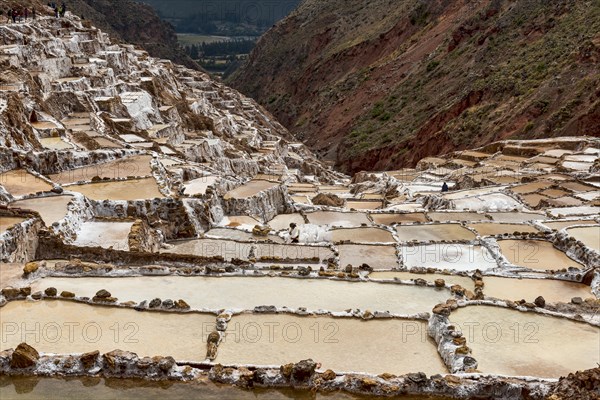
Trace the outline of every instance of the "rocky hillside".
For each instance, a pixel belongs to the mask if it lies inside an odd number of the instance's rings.
[[[134,44],[144,48],[151,56],[168,59],[191,68],[199,69],[198,64],[191,60],[179,46],[174,29],[171,25],[161,20],[152,7],[142,3],[131,0],[70,0],[65,2],[68,10],[90,22],[97,27],[110,34],[114,41]],[[4,10],[4,16],[9,8],[35,7],[38,15],[51,15],[51,10],[43,0],[0,0],[0,10]],[[57,1],[56,4],[62,4],[62,1]],[[5,15],[1,20],[5,22]]]
[[[405,1],[379,0],[368,1],[306,0],[288,17],[265,34],[248,61],[229,81],[232,85],[262,103],[300,139],[348,172],[364,169],[387,169],[414,165],[420,158],[485,144],[499,139],[552,137],[566,135],[600,135],[600,1],[546,0],[488,0],[475,2],[466,0]]]

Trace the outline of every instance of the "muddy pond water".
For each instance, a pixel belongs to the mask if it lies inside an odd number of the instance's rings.
[[[47,226],[64,218],[67,213],[67,206],[73,196],[51,196],[47,197],[35,198],[17,201],[10,204],[11,207],[17,207],[36,211],[41,214],[42,219]]]

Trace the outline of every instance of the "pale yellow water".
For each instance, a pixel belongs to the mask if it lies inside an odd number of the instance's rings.
[[[505,300],[519,300],[524,299],[532,303],[538,296],[543,296],[547,302],[564,302],[568,303],[574,297],[580,297],[584,299],[592,296],[591,289],[589,286],[583,284],[557,280],[545,279],[516,279],[496,277],[484,277],[484,295]]]
[[[235,189],[228,192],[224,197],[224,199],[239,199],[248,198],[256,195],[262,191],[272,188],[278,185],[278,183],[264,180],[258,180],[254,181],[251,181]]]
[[[457,241],[461,240],[466,241],[474,240],[476,238],[475,234],[459,224],[451,224],[416,225],[400,226],[396,228],[399,239],[406,242],[415,240],[418,241],[440,241],[444,240],[449,241]]]
[[[600,360],[600,329],[589,325],[568,320],[496,307],[486,306],[472,306],[455,310],[450,317],[451,322],[460,326],[467,339],[468,346],[473,349],[473,357],[479,361],[478,369],[485,373],[534,376],[552,378],[564,376],[573,371],[594,368]]]
[[[515,223],[525,222],[535,220],[541,220],[546,218],[544,214],[531,213],[515,212],[506,212],[502,213],[489,213],[493,220],[498,222]]]
[[[375,245],[351,245],[346,244],[342,245],[338,245],[338,248],[340,259],[339,263],[342,270],[349,264],[357,267],[365,263],[375,269],[392,269],[398,267],[398,258],[395,246]]]
[[[348,209],[363,210],[373,210],[381,208],[384,204],[380,201],[356,201],[348,200],[346,203],[346,208]]]
[[[0,289],[4,288],[8,286],[19,287],[26,286],[22,278],[24,265],[23,263],[8,263],[2,262],[0,269]]]
[[[9,228],[26,220],[26,218],[16,217],[12,217],[0,216],[0,234],[3,233],[9,229]]]
[[[270,240],[276,243],[284,243],[283,239],[276,235],[260,236],[254,235],[253,233],[244,231],[238,229],[218,228],[213,228],[206,232],[205,235],[215,237],[243,241],[261,241]]]
[[[12,170],[0,174],[0,183],[12,196],[20,196],[34,193],[42,191],[48,191],[52,189],[52,185],[22,169],[17,170]]]
[[[255,246],[255,253],[257,260],[263,257],[286,259],[310,259],[317,256],[320,260],[329,258],[333,255],[332,251],[327,247],[321,246],[306,246],[294,245],[239,242],[223,239],[196,239],[192,240],[181,241],[170,243],[175,247],[162,251],[168,253],[187,254],[208,257],[221,256],[228,260],[236,258],[248,261],[250,249]]]
[[[437,353],[435,344],[427,337],[427,323],[422,321],[400,320],[363,320],[320,317],[304,317],[285,315],[251,315],[245,314],[234,317],[230,322],[224,339],[220,346],[216,361],[220,363],[232,363],[270,365],[278,365],[310,358],[322,364],[323,369],[331,368],[337,371],[355,371],[377,373],[386,372],[396,374],[421,371],[429,375],[448,372]]]
[[[11,207],[17,207],[36,211],[41,214],[42,219],[47,226],[62,219],[66,216],[68,203],[72,200],[72,196],[55,196],[29,199],[17,201],[10,204]]]
[[[93,165],[49,175],[49,179],[60,184],[81,181],[88,181],[97,176],[101,178],[112,178],[110,179],[125,178],[131,176],[146,176],[151,175],[150,161],[152,160],[152,156],[140,155],[109,162],[103,164]]]
[[[481,236],[499,235],[506,234],[513,234],[514,232],[527,233],[534,233],[539,231],[532,226],[524,224],[515,224],[493,223],[477,223],[475,224],[468,224],[469,227],[476,230],[479,234]]]
[[[128,237],[134,222],[115,222],[93,221],[89,221],[83,223],[77,233],[77,237],[73,244],[77,246],[90,247],[94,247],[99,246],[103,248],[112,248],[116,250],[129,250]]]
[[[278,215],[270,221],[269,220],[268,224],[272,229],[277,231],[282,230],[289,229],[290,223],[295,223],[299,226],[305,223],[304,218],[299,214],[282,214]]]
[[[343,241],[374,243],[391,242],[395,242],[395,241],[392,235],[389,231],[383,229],[370,227],[362,227],[358,228],[336,229],[332,231],[332,241],[336,242]]]
[[[392,214],[370,214],[370,216],[376,224],[390,225],[396,223],[404,223],[423,222],[427,222],[427,219],[424,213],[420,213],[410,213],[402,214],[398,213]]]
[[[570,228],[566,230],[571,236],[585,244],[586,246],[599,252],[600,252],[600,225],[595,226],[585,227]]]
[[[185,190],[184,194],[188,195],[205,194],[208,187],[213,184],[217,182],[218,178],[215,176],[206,176],[189,181],[184,184]]]
[[[467,245],[452,243],[439,243],[435,244],[411,246],[402,246],[402,257],[405,268],[420,267],[430,267],[443,270],[444,269],[462,271],[473,271],[477,269],[484,270],[495,268],[497,267],[497,263],[487,249],[481,246]]]
[[[118,349],[132,351],[141,356],[170,355],[179,360],[203,361],[205,357],[207,336],[213,328],[216,320],[214,315],[202,314],[181,315],[157,312],[139,312],[129,309],[95,306],[59,300],[46,300],[37,302],[22,301],[10,302],[0,310],[2,335],[0,341],[0,349],[16,348],[24,340],[41,352],[62,353],[78,353],[98,350],[102,353]]]
[[[500,240],[498,243],[502,253],[512,264],[533,269],[542,270],[553,270],[571,267],[583,268],[583,265],[571,259],[563,252],[555,248],[551,242],[536,240]]]
[[[356,309],[376,311],[388,311],[399,314],[412,314],[431,311],[434,306],[450,297],[450,293],[445,290],[437,290],[432,288],[370,282],[358,282],[336,281],[325,279],[302,279],[278,277],[203,277],[163,276],[159,277],[85,278],[45,278],[34,282],[31,288],[35,291],[52,286],[60,291],[69,290],[81,296],[92,296],[100,289],[106,289],[122,301],[135,301],[150,300],[156,297],[176,299],[182,298],[193,308],[252,310],[259,305],[272,305],[294,309],[305,307],[310,310],[327,310],[340,312],[349,309]]]
[[[57,150],[69,149],[73,149],[73,146],[69,143],[68,143],[61,138],[59,137],[51,137],[49,138],[42,138],[41,137],[40,142],[44,148],[48,149]]]
[[[423,279],[431,283],[434,283],[436,279],[443,279],[446,284],[453,285],[457,284],[467,289],[472,290],[474,289],[474,281],[469,277],[456,275],[434,274],[420,274],[408,272],[396,271],[383,271],[381,272],[373,272],[369,274],[369,278],[373,279],[392,280],[396,279],[401,280],[410,280]]]
[[[102,182],[78,185],[70,185],[65,187],[65,190],[78,192],[91,199],[96,200],[133,200],[159,198],[165,197],[160,192],[154,178],[146,178],[144,179],[138,179],[123,181]]]
[[[307,217],[310,223],[320,225],[326,225],[348,227],[362,226],[360,224],[365,224],[370,225],[370,222],[365,213],[347,213],[328,211],[317,211],[319,212],[308,213]]]

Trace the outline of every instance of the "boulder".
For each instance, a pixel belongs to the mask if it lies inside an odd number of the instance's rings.
[[[253,228],[252,233],[257,236],[266,237],[269,235],[271,228],[268,226],[255,225]]]
[[[158,363],[159,369],[164,372],[167,372],[171,370],[175,365],[175,360],[173,357],[169,356],[161,359]]]
[[[23,269],[23,274],[26,276],[36,272],[39,268],[39,263],[37,262],[29,262],[27,263],[26,263]]]
[[[12,300],[16,299],[20,297],[20,289],[11,287],[6,287],[1,290],[1,294],[8,300]]]
[[[85,370],[89,370],[95,365],[100,353],[97,349],[96,351],[88,352],[81,355],[80,359]]]
[[[155,308],[159,307],[162,303],[161,299],[159,298],[154,298],[156,299],[151,300],[148,306],[150,308]]]
[[[46,296],[53,297],[57,295],[57,289],[53,287],[48,287],[50,288],[45,289],[44,294],[45,292]]]
[[[329,193],[320,193],[311,200],[314,205],[328,206],[333,207],[344,207],[345,201],[336,195]]]
[[[307,360],[303,360],[295,364],[294,365],[292,371],[292,377],[295,381],[300,382],[307,382],[310,378],[315,372],[317,365],[311,358]]]
[[[546,304],[544,297],[540,296],[538,296],[534,301],[534,303],[537,307],[544,308]]]
[[[441,288],[445,287],[445,280],[440,278],[441,279],[436,279],[435,282],[434,281],[436,287]]]
[[[111,293],[104,289],[101,289],[96,293],[95,297],[100,298],[107,298],[111,297]]]
[[[36,292],[31,295],[34,300],[40,300],[42,298],[43,294],[41,291],[38,291]]]
[[[39,360],[40,356],[36,349],[25,343],[20,343],[17,347],[13,352],[10,364],[11,368],[28,368],[36,365],[37,361]]]

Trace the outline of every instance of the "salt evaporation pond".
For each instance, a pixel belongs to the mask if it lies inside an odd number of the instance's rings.
[[[213,228],[206,232],[204,236],[207,236],[234,240],[245,241],[261,241],[270,240],[276,243],[283,243],[283,239],[278,236],[274,235],[262,236],[257,236],[250,232],[243,231],[239,229],[217,228]]]
[[[570,267],[583,268],[584,266],[568,257],[565,253],[555,248],[551,242],[539,240],[500,240],[498,243],[502,253],[508,260],[511,263],[518,266],[539,270],[557,270]]]
[[[245,184],[240,186],[237,188],[232,190],[225,194],[224,199],[242,199],[251,197],[261,192],[278,186],[278,183],[270,181],[262,180],[252,180]]]
[[[51,398],[60,392],[60,398],[66,400],[78,400],[82,399],[97,400],[117,399],[122,400],[137,400],[141,399],[152,400],[188,400],[192,399],[213,400],[229,399],[244,400],[359,400],[372,398],[342,392],[322,393],[299,389],[277,388],[270,389],[264,388],[242,389],[232,385],[224,385],[216,384],[204,379],[198,382],[156,381],[136,379],[129,379],[90,377],[78,377],[56,378],[33,376],[29,377],[15,376],[0,376],[0,398],[4,400],[37,400],[43,398]],[[395,396],[389,399],[416,400],[444,400],[440,397],[406,396]]]
[[[416,241],[440,241],[444,240],[449,241],[470,241],[476,238],[475,234],[461,225],[449,223],[449,224],[412,225],[406,226],[399,226],[396,228],[399,239],[403,242]]]
[[[468,212],[428,212],[427,215],[432,221],[439,222],[462,221],[488,221],[487,215],[482,213]]]
[[[403,374],[419,370],[429,375],[447,372],[433,342],[427,336],[427,323],[423,321],[403,320],[376,320],[364,321],[356,319],[317,317],[305,317],[286,315],[273,315],[243,314],[232,318],[218,352],[216,362],[227,364],[281,365],[298,360],[310,358],[322,364],[323,369],[329,368],[336,371]]]
[[[282,214],[278,215],[268,222],[268,224],[273,230],[278,231],[288,229],[290,224],[293,223],[299,225],[306,224],[302,215],[297,213],[293,214]]]
[[[355,267],[357,267],[365,263],[374,269],[382,269],[386,270],[393,269],[398,267],[398,257],[396,253],[396,247],[387,245],[363,245],[346,244],[342,245],[338,245],[338,249],[340,259],[339,263],[342,270],[349,264]]]
[[[519,376],[531,376],[553,378],[565,376],[574,371],[595,368],[600,360],[600,329],[587,324],[560,318],[490,306],[471,306],[453,311],[449,321],[461,328],[467,339],[467,345],[473,349],[473,356],[479,363],[478,369],[484,373],[488,373]]]
[[[391,213],[373,214],[369,214],[374,223],[378,224],[387,225],[391,225],[397,223],[420,223],[427,222],[427,219],[424,213]]]
[[[584,227],[571,228],[567,229],[568,234],[584,244],[586,246],[599,252],[600,252],[600,225],[596,226]]]
[[[67,149],[72,150],[74,146],[70,144],[65,141],[60,137],[51,137],[47,138],[43,138],[39,139],[40,142],[44,148],[52,150],[65,150]]]
[[[185,194],[190,196],[197,195],[202,195],[206,193],[207,188],[211,185],[215,184],[219,178],[215,176],[207,176],[199,178],[184,183],[183,185],[185,189],[184,192]]]
[[[543,296],[546,301],[551,303],[558,302],[569,303],[573,297],[580,297],[584,299],[589,297],[593,297],[590,286],[579,283],[558,280],[546,279],[520,279],[485,276],[483,279],[485,285],[484,290],[485,296],[493,297],[504,300],[519,300],[524,299],[532,303],[536,297]]]
[[[431,267],[442,270],[444,269],[462,271],[473,271],[477,269],[484,270],[496,268],[497,264],[494,258],[487,249],[481,246],[467,245],[452,243],[440,243],[436,244],[411,246],[403,246],[401,255],[403,261],[404,267],[408,268],[419,267]]]
[[[65,195],[67,196],[54,196],[35,198],[17,201],[10,204],[11,207],[15,207],[32,210],[38,212],[46,225],[48,226],[64,218],[67,213],[67,206],[73,196]]]
[[[26,220],[25,218],[17,217],[7,217],[4,216],[0,217],[0,234],[1,234],[5,232],[14,225],[19,224],[25,221]]]
[[[363,225],[372,225],[365,213],[342,212],[328,211],[316,211],[318,212],[307,213],[306,215],[310,224],[335,226],[342,227],[357,227]]]
[[[52,185],[40,178],[22,169],[17,170],[13,170],[6,172],[0,174],[0,184],[12,195],[16,197],[38,192],[49,191],[52,189]]]
[[[497,222],[514,223],[519,223],[537,220],[541,220],[546,218],[544,214],[526,212],[505,212],[501,213],[491,213],[489,214],[493,220]]]
[[[516,224],[494,223],[476,223],[467,225],[468,227],[473,229],[478,232],[479,236],[490,236],[508,234],[513,234],[514,232],[527,233],[535,233],[539,231],[536,228],[532,226],[524,224]]]
[[[545,221],[541,222],[543,225],[555,230],[561,230],[565,228],[577,225],[595,225],[598,223],[594,220],[589,219],[585,220],[579,219],[574,220],[560,221]]]
[[[65,190],[78,192],[93,200],[134,200],[160,198],[164,197],[160,192],[154,178],[146,178],[144,179],[136,179],[124,181],[116,181],[92,183],[86,184],[64,186]]]
[[[273,259],[281,259],[308,260],[316,257],[320,260],[326,259],[334,255],[329,247],[319,246],[288,245],[275,243],[245,242],[241,242],[223,239],[194,239],[190,240],[179,241],[170,243],[173,247],[160,252],[192,255],[206,257],[222,256],[225,260],[230,260],[235,258],[243,260],[248,260],[252,249],[254,248],[255,258],[258,260],[263,257]]]
[[[362,227],[360,228],[345,228],[332,230],[332,241],[337,242],[346,241],[362,243],[383,243],[396,242],[391,232],[384,229],[371,227]]]
[[[152,171],[150,163],[153,157],[148,155],[139,155],[125,158],[100,164],[92,165],[65,171],[58,173],[49,175],[49,178],[53,181],[61,184],[82,181],[88,181],[95,177],[114,179],[120,179],[132,176],[147,176],[151,175]]]
[[[115,222],[93,221],[83,222],[77,234],[77,239],[72,243],[76,246],[87,247],[92,247],[99,246],[106,249],[111,248],[118,250],[129,251],[128,237],[134,222]]]
[[[137,301],[150,300],[156,297],[176,299],[183,298],[193,309],[223,309],[252,310],[255,306],[272,305],[294,309],[305,307],[309,310],[326,310],[340,312],[351,308],[374,311],[388,311],[392,313],[407,315],[430,311],[437,304],[451,297],[449,291],[408,285],[360,282],[335,281],[327,279],[312,279],[257,277],[216,277],[146,276],[146,277],[94,278],[44,278],[33,283],[32,291],[43,290],[48,287],[56,287],[59,291],[68,290],[80,296],[92,297],[99,290],[104,288],[121,301]]]
[[[385,280],[411,280],[422,279],[433,284],[436,279],[443,279],[447,285],[453,285],[457,284],[467,289],[472,290],[474,289],[474,282],[470,277],[457,275],[435,274],[422,274],[400,271],[375,271],[368,275],[370,279]]]
[[[38,351],[63,354],[88,352],[98,350],[102,353],[118,349],[125,349],[136,353],[141,356],[169,355],[179,360],[188,360],[201,361],[205,359],[207,335],[215,325],[216,319],[214,315],[204,314],[195,314],[185,315],[161,312],[138,312],[131,309],[87,305],[63,300],[46,300],[37,302],[25,301],[12,301],[0,309],[3,330],[0,341],[0,349],[16,348],[21,342],[31,339],[31,334],[26,335],[26,330],[40,333],[34,342],[30,342]]]

